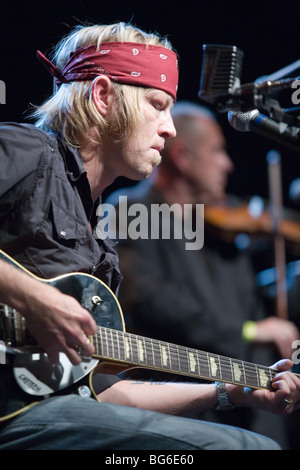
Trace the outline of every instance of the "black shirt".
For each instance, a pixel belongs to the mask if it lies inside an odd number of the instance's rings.
[[[147,181],[142,181],[134,188],[128,189],[121,193],[128,196],[127,206],[137,202],[148,208],[148,239],[120,239],[118,247],[121,268],[124,278],[120,291],[120,298],[128,329],[136,333],[206,351],[244,360],[255,360],[252,346],[242,339],[242,329],[245,322],[249,320],[257,321],[265,317],[262,301],[258,293],[252,264],[249,254],[246,250],[239,250],[232,244],[223,242],[205,231],[203,248],[195,250],[187,250],[186,245],[189,240],[184,236],[184,229],[182,237],[175,237],[174,220],[170,217],[170,234],[167,238],[151,236],[151,208],[165,203],[163,195]],[[108,200],[113,203],[117,203],[119,193],[115,192]]]
[[[46,279],[73,272],[83,272],[91,274],[105,282],[114,293],[118,292],[121,276],[118,265],[118,258],[112,242],[98,238],[95,229],[97,221],[89,183],[79,150],[68,147],[53,134],[46,133],[29,124],[0,123],[0,248],[33,274]],[[116,380],[104,375],[102,381],[97,380],[97,394]]]
[[[70,272],[80,271],[95,275],[108,285],[116,293],[121,280],[116,252],[111,241],[97,238],[95,229],[92,234],[91,226],[96,224],[95,211],[88,179],[78,150],[64,145],[55,135],[45,133],[32,125],[24,124],[2,123],[0,130],[0,248],[33,273],[42,278],[49,278]]]

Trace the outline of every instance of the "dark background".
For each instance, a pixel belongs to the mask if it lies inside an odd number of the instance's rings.
[[[258,77],[274,72],[300,58],[299,26],[300,22],[300,2],[296,0],[225,1],[207,0],[173,2],[161,0],[127,1],[115,0],[105,1],[73,0],[27,1],[19,2],[0,0],[0,79],[6,83],[6,104],[0,105],[0,120],[25,121],[29,104],[40,104],[52,91],[52,79],[36,58],[37,48],[47,54],[60,38],[68,33],[71,27],[83,22],[98,23],[110,23],[120,21],[130,22],[147,31],[157,31],[163,35],[167,35],[180,56],[180,78],[178,99],[187,99],[200,103],[198,95],[202,56],[202,45],[207,43],[236,45],[244,51],[244,63],[242,77],[242,83],[252,82]],[[284,205],[294,207],[288,196],[289,185],[293,179],[300,176],[300,155],[252,133],[240,133],[231,128],[227,121],[227,114],[218,114],[219,118],[228,141],[228,150],[235,164],[236,169],[230,180],[228,191],[242,196],[257,194],[268,198],[268,177],[266,161],[266,153],[273,148],[280,150],[282,157],[282,172],[284,199]]]

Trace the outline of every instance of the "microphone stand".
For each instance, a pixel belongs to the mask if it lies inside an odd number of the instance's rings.
[[[267,155],[271,208],[270,212],[274,237],[274,249],[276,273],[276,312],[278,317],[287,320],[288,318],[288,305],[287,292],[286,269],[285,242],[284,237],[281,233],[280,229],[283,218],[282,192],[281,177],[281,158],[279,152],[272,150]]]

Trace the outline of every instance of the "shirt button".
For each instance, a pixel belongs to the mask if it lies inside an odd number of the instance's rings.
[[[61,232],[60,230],[60,235],[63,237],[67,236],[66,235],[66,231],[62,230]]]

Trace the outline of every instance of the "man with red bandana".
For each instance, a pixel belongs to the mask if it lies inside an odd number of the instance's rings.
[[[55,93],[35,111],[36,125],[4,123],[0,127],[0,248],[39,278],[52,278],[59,275],[79,271],[91,274],[105,282],[117,294],[121,279],[116,253],[111,242],[97,238],[96,231],[96,212],[103,190],[120,175],[137,180],[147,177],[160,162],[160,153],[167,139],[176,136],[170,112],[176,96],[178,78],[177,57],[169,42],[155,34],[147,34],[131,25],[119,24],[78,27],[57,45],[52,63],[39,51],[38,57],[55,78]],[[288,413],[297,408],[300,396],[299,378],[285,371],[292,366],[288,360],[276,365],[279,372],[272,379],[273,392],[266,389],[247,393],[241,386],[229,385],[220,388],[214,384],[168,383],[159,384],[121,380],[108,375],[95,374],[92,387],[99,401],[77,394],[51,396],[15,412],[18,401],[10,387],[11,373],[9,364],[1,366],[0,420],[0,449],[146,449],[150,450],[237,449],[279,449],[278,445],[268,438],[241,430],[184,418],[210,407],[235,405],[259,407],[279,413]],[[74,298],[0,260],[0,300],[19,311],[25,319],[29,331],[54,364],[59,360],[59,353],[64,353],[75,366],[83,360],[79,352],[88,357],[96,351],[89,337],[97,331],[95,320]]]

